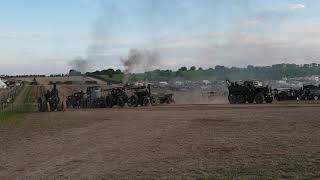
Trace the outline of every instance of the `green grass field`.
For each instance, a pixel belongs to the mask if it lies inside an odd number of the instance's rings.
[[[33,103],[32,96],[32,88],[31,86],[28,86],[24,87],[24,88],[21,93],[21,101],[19,102],[15,102],[16,104],[15,111],[22,112],[30,112],[34,111],[34,106],[31,104]]]
[[[14,118],[17,116],[21,115],[21,113],[15,112],[0,112],[0,121],[3,120]]]
[[[18,91],[18,95],[14,98],[14,102],[13,104],[9,104],[7,108],[6,108],[1,112],[0,113],[0,125],[16,124],[21,120],[24,118],[25,113],[34,111],[34,106],[32,100],[32,87],[30,86],[24,86]]]
[[[22,121],[25,117],[25,113],[21,112],[0,112],[0,128],[3,127],[13,126],[17,126],[18,124],[22,122]]]

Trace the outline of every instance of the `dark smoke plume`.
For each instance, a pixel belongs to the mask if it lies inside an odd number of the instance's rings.
[[[160,58],[158,53],[157,52],[145,49],[146,50],[131,49],[129,52],[129,53],[127,58],[123,58],[122,61],[125,68],[125,73],[142,72],[153,70],[159,68],[160,62]]]
[[[72,68],[73,69],[81,72],[82,73],[86,73],[88,71],[89,67],[89,62],[88,64],[87,60],[83,59],[75,59],[71,61],[70,60],[69,64]]]

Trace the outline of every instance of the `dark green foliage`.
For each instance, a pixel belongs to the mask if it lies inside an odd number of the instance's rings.
[[[138,73],[128,75],[128,80],[135,81],[139,80],[142,81],[146,80],[151,81],[168,81],[178,79],[182,79],[194,81],[203,80],[226,80],[224,79],[237,80],[257,79],[262,80],[279,80],[285,77],[287,78],[302,77],[310,76],[315,75],[320,75],[320,65],[314,63],[310,64],[299,65],[293,64],[278,64],[270,66],[257,66],[249,65],[245,68],[235,67],[215,66],[215,68],[204,69],[199,67],[197,70],[195,66],[190,67],[190,70],[186,67],[180,67],[177,71],[167,70],[156,70],[143,73]],[[86,73],[88,75],[116,82],[121,82],[123,77],[124,77],[124,73],[120,70],[106,69],[108,70],[97,71],[90,73]]]
[[[111,68],[110,69],[102,70],[101,71],[87,72],[86,75],[92,77],[102,80],[107,81],[113,83],[121,83],[123,79],[124,75],[124,73],[119,69],[115,70]]]
[[[186,67],[181,67],[178,71],[174,72],[170,70],[157,70],[138,75],[140,78],[137,79],[144,79],[161,81],[165,81],[172,80],[175,78],[181,78],[192,81],[195,80],[223,80],[227,79],[234,80],[245,80],[249,79],[270,80],[279,80],[285,77],[287,78],[302,77],[310,76],[315,75],[320,75],[320,66],[314,63],[312,64],[299,65],[293,64],[278,64],[270,66],[254,66],[250,65],[245,68],[233,67],[217,66],[205,70],[200,67],[197,71],[195,66],[192,66],[188,71]],[[136,74],[131,75],[136,77]],[[143,78],[140,77],[143,76]]]
[[[187,71],[187,68],[186,67],[182,67],[177,71]]]

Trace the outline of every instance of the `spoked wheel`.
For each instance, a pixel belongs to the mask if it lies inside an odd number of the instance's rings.
[[[58,96],[54,96],[50,98],[49,101],[50,107],[50,111],[58,111],[59,101],[60,103],[60,98]]]
[[[124,99],[120,97],[119,97],[117,101],[117,105],[123,108],[125,105]]]
[[[245,99],[243,95],[238,95],[237,98],[237,103],[240,104],[244,104],[245,103]]]
[[[255,96],[255,100],[256,104],[262,104],[264,101],[264,96],[260,93]]]
[[[143,106],[148,106],[150,101],[149,102],[149,98],[148,97],[144,97],[142,102]]]
[[[228,99],[231,105],[232,104],[236,104],[237,101],[236,96],[235,96],[231,94],[228,96]]]
[[[166,104],[170,104],[170,100],[168,98],[166,101]]]
[[[152,96],[150,99],[150,102],[152,106],[159,104],[158,103],[156,98]]]
[[[138,102],[138,97],[135,95],[134,95],[130,97],[129,102],[129,106],[133,107],[137,107],[139,103]]]
[[[254,99],[249,99],[248,102],[250,104],[254,103]]]
[[[265,98],[266,103],[272,103],[273,99],[272,95],[271,97],[266,97],[266,100]]]

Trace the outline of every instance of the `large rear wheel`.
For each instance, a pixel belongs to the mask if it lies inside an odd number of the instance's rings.
[[[248,103],[250,104],[254,103],[254,98],[250,98],[249,100],[248,98]]]
[[[133,107],[137,107],[139,103],[138,101],[138,97],[136,95],[132,95],[129,100],[129,106]]]
[[[267,96],[265,99],[266,103],[272,103],[273,99],[273,97],[271,96]]]
[[[237,103],[240,104],[245,104],[245,97],[242,95],[238,95],[237,98]]]
[[[150,102],[148,97],[144,97],[142,101],[143,105],[144,106],[148,106]]]
[[[123,108],[125,105],[124,99],[121,97],[119,97],[117,101],[117,104],[118,106]]]
[[[152,106],[159,104],[158,103],[156,98],[152,96],[150,99],[150,102]]]
[[[264,97],[262,93],[260,93],[255,96],[255,100],[256,104],[262,104],[264,101]]]
[[[230,104],[236,104],[237,101],[236,96],[232,95],[234,94],[229,94],[228,99]]]

